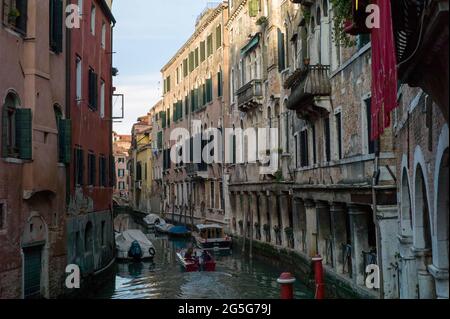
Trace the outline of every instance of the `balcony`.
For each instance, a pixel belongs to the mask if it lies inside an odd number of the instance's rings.
[[[242,112],[246,112],[259,106],[262,105],[263,93],[263,80],[252,80],[244,85],[236,92],[238,100],[238,107]]]
[[[302,117],[319,117],[328,112],[326,109],[315,104],[316,97],[331,96],[331,83],[328,75],[329,71],[329,65],[308,65],[298,69],[285,81],[284,85],[285,89],[291,89],[291,95],[288,101],[287,108],[296,111]]]
[[[207,179],[208,177],[208,167],[206,163],[188,163],[190,164],[186,164],[186,172],[188,176],[194,179]]]

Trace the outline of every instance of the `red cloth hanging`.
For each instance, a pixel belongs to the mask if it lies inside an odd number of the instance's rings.
[[[371,116],[372,120],[371,139],[376,141],[386,128],[390,126],[390,116],[391,112],[397,105],[397,66],[394,35],[393,30],[391,9],[390,0],[374,0],[374,4],[378,5],[380,9],[380,28],[373,28],[371,33],[372,51],[372,105]]]

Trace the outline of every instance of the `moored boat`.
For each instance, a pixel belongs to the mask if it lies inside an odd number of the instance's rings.
[[[115,241],[116,241],[117,259],[122,260],[133,260],[138,261],[148,259],[153,259],[156,253],[156,251],[151,241],[139,230],[127,230],[120,233],[116,234]]]
[[[173,226],[175,227],[171,227],[168,231],[169,236],[174,237],[179,237],[183,238],[190,237],[191,235],[191,231],[185,226]]]
[[[155,228],[156,232],[164,234],[167,234],[172,227],[174,227],[174,225],[164,222],[157,225],[155,225]]]
[[[198,247],[202,249],[213,250],[230,250],[232,245],[232,238],[228,236],[224,233],[223,227],[217,224],[201,224],[196,226],[196,231],[193,235],[196,243]]]
[[[144,223],[149,230],[154,230],[157,225],[161,225],[166,224],[165,220],[163,219],[159,216],[155,214],[148,214],[143,220]]]

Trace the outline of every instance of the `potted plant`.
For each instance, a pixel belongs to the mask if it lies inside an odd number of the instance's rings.
[[[9,11],[8,16],[8,21],[10,24],[14,24],[16,22],[17,18],[21,15],[18,9],[17,8],[13,8]]]
[[[352,27],[353,23],[352,18],[352,4],[354,0],[331,0],[332,5],[334,9],[333,24],[334,24],[333,33],[333,39],[336,43],[341,45],[345,47],[349,47],[353,46],[355,42],[351,38],[345,31],[348,30]]]

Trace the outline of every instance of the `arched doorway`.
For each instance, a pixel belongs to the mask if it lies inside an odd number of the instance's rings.
[[[419,299],[430,299],[435,297],[435,288],[434,279],[428,271],[428,266],[432,265],[432,257],[433,259],[430,216],[429,203],[425,181],[425,180],[422,168],[419,164],[416,169],[415,179],[414,214],[414,235],[413,239],[417,260],[417,267],[419,295]]]

